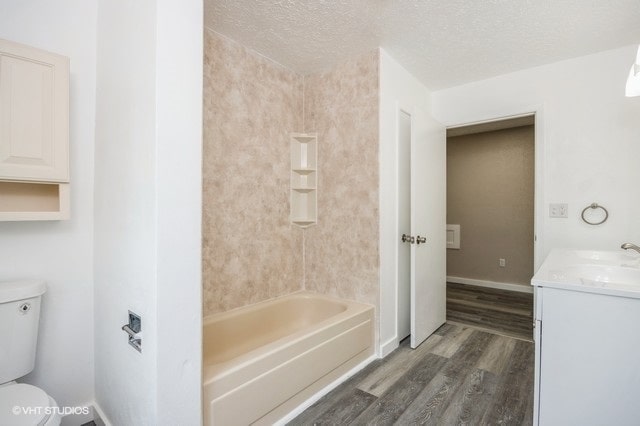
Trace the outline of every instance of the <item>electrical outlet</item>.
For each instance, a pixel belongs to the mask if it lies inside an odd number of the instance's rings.
[[[568,204],[564,203],[551,203],[549,206],[549,217],[554,218],[567,218],[568,216]]]
[[[499,266],[501,267],[505,267],[506,265],[506,260],[502,258],[500,258],[499,261]]]

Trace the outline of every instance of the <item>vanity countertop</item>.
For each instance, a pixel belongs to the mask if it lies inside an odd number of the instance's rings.
[[[640,255],[621,251],[603,251],[564,249],[554,249],[550,253],[532,279],[531,284],[537,287],[546,287],[634,298],[640,298]]]

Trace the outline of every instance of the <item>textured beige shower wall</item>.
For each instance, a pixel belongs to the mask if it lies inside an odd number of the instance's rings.
[[[353,59],[325,73],[305,77],[305,132],[318,132],[318,224],[309,228],[305,237],[306,259],[306,289],[326,294],[373,304],[377,304],[379,281],[379,200],[378,146],[379,138],[378,122],[379,104],[379,55],[377,50]]]
[[[203,294],[204,316],[280,296],[303,288],[302,231],[289,224],[289,132],[302,130],[303,98],[303,78],[226,38],[205,30],[204,91]]]

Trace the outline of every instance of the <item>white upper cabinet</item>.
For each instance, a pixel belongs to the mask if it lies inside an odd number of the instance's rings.
[[[0,180],[47,182],[69,182],[69,61],[66,57],[12,42],[0,39]]]

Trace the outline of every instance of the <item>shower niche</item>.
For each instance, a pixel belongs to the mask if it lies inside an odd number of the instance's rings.
[[[318,180],[317,157],[317,133],[291,133],[290,138],[291,164],[290,189],[290,216],[292,224],[302,227],[307,227],[317,223],[317,184]]]

